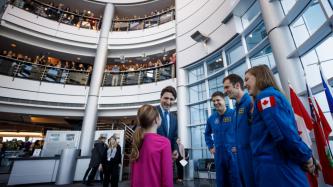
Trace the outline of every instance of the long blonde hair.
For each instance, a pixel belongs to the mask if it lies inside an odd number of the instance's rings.
[[[136,161],[139,157],[139,152],[141,148],[143,142],[144,132],[145,129],[149,129],[153,124],[155,119],[156,120],[159,116],[159,114],[156,108],[150,105],[143,105],[138,109],[137,116],[138,123],[139,127],[136,130],[133,136],[133,140],[132,149],[130,157],[131,162]]]

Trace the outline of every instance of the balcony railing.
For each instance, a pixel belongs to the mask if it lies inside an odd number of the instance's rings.
[[[102,18],[93,17],[91,12],[87,11],[82,12],[74,11],[76,12],[67,11],[62,8],[58,7],[35,0],[29,0],[31,1],[23,0],[11,0],[10,3],[14,6],[25,10],[42,17],[56,21],[62,23],[75,26],[79,28],[84,28],[88,29],[99,30],[102,22]],[[143,18],[133,19],[121,19],[113,20],[112,31],[126,31],[141,30],[147,28],[154,27],[167,22],[171,21],[175,19],[175,9],[170,9],[156,15]]]
[[[87,71],[76,70],[72,69],[60,68],[55,67],[46,65],[36,64],[29,62],[14,59],[3,56],[0,55],[0,74],[14,77],[13,79],[17,77],[22,78],[40,81],[58,83],[65,84],[78,85],[89,86],[91,75],[91,73]],[[135,85],[160,81],[175,78],[175,64],[170,64],[161,66],[148,69],[144,69],[135,71],[104,72],[104,77],[103,81],[102,86],[118,86]]]
[[[157,26],[173,20],[175,19],[175,9],[171,9],[169,10],[156,15],[143,18],[135,19],[123,19],[113,20],[113,24],[112,29],[114,31],[129,31],[140,30]]]

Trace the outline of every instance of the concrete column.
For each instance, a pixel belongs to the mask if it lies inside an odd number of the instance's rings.
[[[296,49],[291,33],[288,26],[279,26],[279,24],[284,17],[283,9],[279,1],[259,0],[261,8],[263,18],[268,36],[272,49],[274,57],[276,62],[277,68],[281,82],[282,88],[288,98],[289,98],[289,91],[288,84],[290,83],[293,87],[297,93],[305,90],[305,85],[304,74],[302,69],[300,60],[297,58],[288,59],[287,57],[292,51]]]
[[[189,116],[189,110],[187,106],[186,107],[187,101],[187,95],[186,81],[187,77],[186,73],[184,69],[179,68],[178,70],[177,68],[177,109],[178,129],[178,135],[181,139],[182,142],[186,149],[191,147],[191,142],[189,134],[189,128],[186,126],[188,125],[190,121]]]
[[[99,40],[96,55],[94,62],[93,72],[92,73],[90,86],[83,122],[80,141],[81,156],[90,156],[92,147],[95,134],[96,125],[98,117],[97,115],[98,109],[98,102],[99,92],[101,85],[107,59],[108,45],[108,37],[111,27],[114,14],[114,5],[111,3],[107,3],[104,12],[102,25],[101,27]]]

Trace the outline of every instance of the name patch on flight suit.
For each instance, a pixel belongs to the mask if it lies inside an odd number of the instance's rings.
[[[224,117],[223,120],[223,122],[228,123],[226,122],[231,122],[231,117]]]
[[[244,107],[240,108],[239,107],[238,114],[242,115],[243,114],[244,114],[245,109],[244,108]]]

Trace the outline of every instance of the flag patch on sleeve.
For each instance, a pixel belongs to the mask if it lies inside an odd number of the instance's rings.
[[[268,108],[272,107],[276,105],[275,98],[272,96],[263,98],[259,101],[258,101],[257,105],[258,109],[260,112]]]

